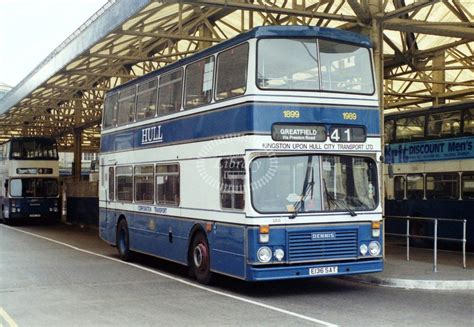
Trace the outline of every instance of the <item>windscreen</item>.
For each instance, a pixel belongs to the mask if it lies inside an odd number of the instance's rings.
[[[24,178],[22,179],[12,179],[10,183],[10,195],[14,197],[56,197],[58,194],[58,180],[54,178]]]
[[[372,159],[352,156],[344,156],[326,155],[322,156],[310,155],[303,156],[269,157],[256,158],[252,163],[250,168],[252,195],[252,203],[255,209],[262,213],[309,212],[365,210],[374,210],[378,204],[377,177],[376,164]]]

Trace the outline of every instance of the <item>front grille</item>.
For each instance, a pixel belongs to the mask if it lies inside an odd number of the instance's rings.
[[[290,262],[310,261],[326,259],[341,259],[356,258],[358,253],[358,236],[357,229],[347,229],[343,230],[329,231],[335,233],[336,237],[327,239],[312,239],[312,233],[324,233],[328,232],[319,230],[291,232],[288,233],[288,257]]]

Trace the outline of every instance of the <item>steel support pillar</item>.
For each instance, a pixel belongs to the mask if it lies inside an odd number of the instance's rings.
[[[375,76],[375,80],[379,101],[379,115],[381,139],[382,153],[384,148],[384,78],[383,36],[383,22],[381,19],[377,19],[378,15],[383,17],[383,5],[382,0],[368,0],[369,10],[371,18],[370,28],[370,38],[372,42],[374,55]],[[379,170],[379,179],[380,183],[379,188],[380,199],[382,207],[382,216],[384,216],[384,201],[383,203],[385,189],[384,185],[383,162],[381,162],[381,167]],[[384,249],[383,254],[385,258],[385,225],[383,220],[383,245]]]
[[[73,175],[74,181],[80,181],[81,177],[81,171],[82,161],[81,163],[82,155],[82,130],[80,129],[75,129],[74,132],[74,156],[73,171]]]
[[[433,105],[446,104],[446,98],[440,98],[437,96],[446,92],[445,84],[446,78],[445,63],[446,65],[445,58],[445,51],[441,51],[436,53],[432,61],[433,71],[432,78],[434,83],[432,85],[432,92],[435,97],[433,100]]]

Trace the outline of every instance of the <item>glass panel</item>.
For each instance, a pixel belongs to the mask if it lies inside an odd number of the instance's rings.
[[[372,94],[374,90],[370,57],[370,53],[368,49],[353,45],[340,43],[324,40],[319,40],[319,46],[321,66],[322,85],[321,89],[330,91],[356,93],[367,94]]]
[[[170,205],[179,205],[180,197],[180,186],[179,167],[176,163],[172,165],[157,165],[156,169],[157,171],[156,181],[157,199],[157,203],[161,204]]]
[[[105,99],[104,110],[104,120],[103,122],[104,128],[107,128],[115,126],[117,122],[116,119],[118,104],[118,94],[114,94],[114,95],[109,96]]]
[[[185,109],[196,107],[210,103],[212,99],[212,95],[214,63],[214,57],[210,57],[192,64],[186,66],[185,98]]]
[[[134,177],[135,183],[135,199],[137,202],[148,203],[153,203],[154,197],[154,184],[153,179],[154,165],[145,165],[143,166],[135,166],[135,173]]]
[[[108,191],[108,196],[110,201],[116,200],[115,199],[114,193],[115,191],[115,178],[114,169],[113,167],[109,167],[109,172]]]
[[[10,193],[12,196],[31,197],[56,197],[58,194],[58,180],[51,178],[27,178],[23,179],[12,179],[10,185]]]
[[[449,173],[445,174],[426,174],[426,199],[458,199],[459,195],[459,175],[456,173]]]
[[[406,193],[407,199],[423,199],[424,187],[424,182],[423,175],[421,174],[410,174],[412,175],[407,175],[406,180]]]
[[[258,42],[258,52],[257,83],[258,87],[265,89],[307,90],[317,90],[320,88],[319,83],[319,77],[317,53],[317,41],[306,39],[263,39]]]
[[[135,176],[135,198],[137,202],[149,203],[153,203],[154,194],[154,190],[153,175],[149,176]]]
[[[181,109],[182,89],[182,70],[178,70],[173,72],[165,74],[160,77],[158,93],[158,115],[161,116],[177,112]]]
[[[244,209],[244,193],[245,171],[245,163],[243,158],[233,158],[231,159],[224,159],[220,161],[221,169],[221,180],[220,184],[221,202],[222,208],[239,209]]]
[[[375,163],[371,160],[362,158],[345,156],[322,156],[322,174],[324,194],[324,209],[331,211],[340,211],[348,208],[358,210],[371,210],[376,208],[378,202],[377,181],[377,171]]]
[[[393,120],[386,120],[384,124],[384,142],[387,144],[392,142],[393,140],[394,131],[395,125]]]
[[[428,116],[427,135],[429,137],[434,137],[439,138],[444,137],[455,136],[460,134],[461,120],[461,112],[448,112],[446,113],[432,114]]]
[[[19,179],[12,179],[10,182],[10,195],[13,196],[19,197],[22,196],[23,193],[22,188],[22,181]]]
[[[141,83],[138,87],[137,100],[137,106],[136,121],[141,121],[155,116],[156,111],[157,89],[157,79],[152,80]]]
[[[120,92],[119,99],[118,110],[118,114],[117,121],[118,125],[122,125],[127,124],[133,122],[134,118],[135,104],[135,86],[133,86]]]
[[[292,156],[290,157],[281,157],[259,158],[253,161],[250,168],[251,176],[252,202],[255,209],[261,212],[305,212],[363,210],[372,210],[378,205],[377,180],[377,171],[375,163],[371,159],[346,156]]]
[[[417,116],[415,117],[401,118],[396,121],[396,141],[411,141],[420,140],[424,138],[425,116]]]
[[[12,139],[11,144],[11,159],[17,159],[21,160],[26,159],[41,159],[45,160],[54,159],[58,159],[57,145],[55,139],[41,138],[20,138],[16,139]]]
[[[116,167],[117,181],[117,200],[122,201],[132,202],[133,198],[133,176],[132,178],[133,168],[130,166]]]
[[[161,174],[164,173],[179,173],[179,166],[175,164],[171,164],[173,165],[157,165],[156,168],[156,172]]]
[[[464,128],[463,130],[464,134],[471,135],[473,135],[474,133],[474,109],[469,109],[464,112],[464,118],[463,116],[464,122]]]
[[[217,66],[217,74],[216,99],[224,99],[244,94],[246,90],[248,62],[248,50],[249,48],[247,43],[241,45],[223,52],[218,55]]]
[[[401,176],[395,176],[394,179],[394,196],[396,200],[402,200],[404,199],[405,181],[405,177]]]
[[[474,200],[474,173],[463,173],[462,180],[462,198],[465,200]]]

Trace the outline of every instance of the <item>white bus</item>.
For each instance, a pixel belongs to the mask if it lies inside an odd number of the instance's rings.
[[[60,216],[59,184],[58,186],[59,169],[57,145],[55,140],[47,137],[16,137],[0,145],[0,189],[1,219],[7,223],[18,220],[27,221],[47,221],[51,222],[58,221]]]
[[[117,247],[120,257],[128,261],[132,252],[141,252],[186,265],[199,282],[209,283],[214,272],[250,281],[298,278],[378,272],[383,270],[381,224],[382,215],[378,177],[381,167],[381,152],[378,98],[374,81],[371,46],[367,38],[354,33],[317,27],[260,27],[109,91],[106,95],[101,139],[100,172],[100,237]]]

